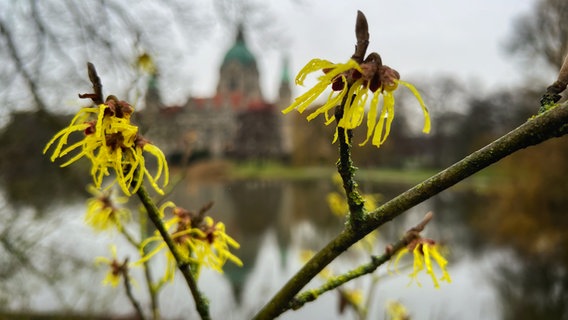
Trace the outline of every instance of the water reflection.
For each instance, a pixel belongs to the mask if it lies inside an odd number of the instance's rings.
[[[471,186],[455,188],[422,204],[380,229],[376,253],[381,253],[385,244],[396,240],[407,228],[416,224],[428,210],[433,210],[436,215],[434,222],[428,226],[425,235],[450,245],[452,283],[434,291],[427,277],[419,278],[424,287],[408,286],[408,275],[388,275],[385,267],[376,272],[381,278],[371,306],[370,319],[383,318],[386,300],[398,299],[409,308],[414,319],[525,319],[566,317],[568,278],[565,265],[554,259],[544,259],[536,255],[528,256],[513,245],[506,245],[504,238],[494,242],[492,237],[504,233],[487,223],[507,214],[488,210],[489,204],[494,209],[504,193],[488,192]],[[187,178],[173,190],[170,199],[180,206],[195,210],[210,200],[215,202],[210,216],[225,223],[228,231],[242,246],[236,253],[244,262],[242,269],[228,264],[224,276],[204,271],[200,280],[201,286],[212,302],[212,313],[215,318],[245,319],[253,315],[279,287],[301,266],[300,252],[305,249],[318,250],[342,228],[343,222],[332,215],[325,202],[326,195],[336,189],[330,179],[278,181],[274,180],[202,181]],[[95,234],[83,224],[83,200],[79,197],[67,204],[53,207],[44,216],[35,216],[35,208],[17,208],[5,201],[2,207],[1,289],[0,302],[4,309],[95,314],[105,310],[114,314],[130,314],[123,292],[98,285],[105,271],[93,268],[92,258],[107,254],[107,244],[116,242],[132,257],[137,253],[116,235]],[[328,318],[353,319],[354,313],[337,314],[338,295],[332,291],[299,311],[286,313],[282,319]],[[184,318],[195,313],[182,280],[165,288],[161,296],[162,309],[168,318]],[[361,186],[365,193],[380,193],[386,201],[408,186],[365,181]],[[331,266],[335,270],[346,270],[366,261],[367,255],[351,250]],[[370,283],[367,276],[348,285],[353,288],[369,289]],[[148,299],[141,284],[136,291],[147,308]],[[18,255],[10,251],[11,245],[19,248]],[[309,286],[320,284],[322,279],[315,279]]]

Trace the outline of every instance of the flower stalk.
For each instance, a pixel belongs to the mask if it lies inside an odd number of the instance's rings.
[[[304,81],[308,74],[321,71],[325,74],[319,77],[316,85],[294,100],[292,104],[281,112],[286,113],[296,110],[302,114],[325,90],[331,87],[332,91],[327,100],[322,106],[318,107],[307,116],[308,122],[322,114],[326,117],[326,125],[336,122],[334,142],[339,141],[339,159],[337,165],[338,171],[342,178],[350,210],[349,222],[351,227],[357,229],[365,219],[364,202],[354,178],[355,167],[351,159],[351,149],[353,137],[352,130],[362,125],[365,117],[367,129],[366,138],[360,145],[370,142],[379,148],[386,140],[389,135],[395,112],[395,104],[394,91],[401,85],[407,87],[416,97],[424,114],[424,125],[423,132],[427,134],[430,130],[430,121],[428,109],[417,90],[410,83],[400,80],[400,74],[395,70],[383,64],[380,55],[375,52],[370,53],[364,59],[369,42],[368,24],[364,15],[359,11],[357,17],[355,31],[357,40],[354,55],[345,63],[333,63],[329,61],[317,58],[310,61],[302,68],[296,77],[296,85],[303,85]],[[329,112],[335,107],[335,113],[330,117]],[[370,105],[367,112],[367,103],[370,99]]]
[[[350,213],[349,218],[350,225],[356,228],[362,223],[364,214],[364,200],[358,190],[358,184],[354,179],[354,175],[357,168],[353,164],[350,147],[353,135],[352,130],[342,130],[338,128],[337,132],[339,144],[339,160],[337,164],[337,168],[343,182],[343,186],[345,190]],[[355,52],[352,56],[351,59],[359,63],[363,61],[369,42],[368,24],[365,15],[360,11],[358,11],[356,20],[355,33],[357,41]],[[344,115],[347,102],[353,103],[353,99],[350,99],[347,95],[343,97],[341,104],[336,108],[335,115],[338,126]],[[350,92],[352,84],[348,86],[347,92]]]

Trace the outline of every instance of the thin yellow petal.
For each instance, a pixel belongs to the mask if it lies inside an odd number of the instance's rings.
[[[364,109],[368,95],[368,88],[365,86],[363,86],[363,79],[359,79],[353,84],[349,93],[349,97],[346,103],[343,117],[338,125],[344,128],[349,129],[353,129],[359,126],[362,122],[365,113],[365,109]]]
[[[379,100],[380,92],[378,89],[374,94],[371,103],[369,112],[367,116],[367,135],[365,141],[364,141],[359,145],[361,146],[365,145],[371,137],[374,131],[377,120],[376,118],[377,116],[379,105]]]
[[[323,59],[317,59],[317,58],[309,61],[299,72],[295,80],[296,85],[303,85],[303,83],[307,75],[314,72],[322,69],[329,68],[333,67],[335,65],[331,62]]]
[[[372,144],[377,146],[378,148],[380,145],[380,141],[382,140],[383,130],[383,129],[387,114],[387,109],[384,104],[386,103],[384,102],[383,101],[383,106],[380,114],[375,128],[374,131],[372,142]]]
[[[380,147],[386,140],[390,132],[391,125],[394,118],[394,106],[395,102],[394,97],[391,92],[385,91],[383,94],[384,97],[383,108],[379,117],[378,123],[374,133],[372,144]]]
[[[344,89],[343,89],[338,93],[334,96],[332,95],[334,94],[333,90],[330,94],[326,103],[308,116],[306,120],[310,121],[317,117],[318,115],[322,113],[326,113],[326,126],[329,122],[330,124],[328,117],[327,118],[327,113],[330,109],[335,107],[341,102],[347,91],[347,87],[345,84]],[[342,78],[345,83],[345,79],[343,76]]]
[[[317,59],[313,59],[301,70],[296,78],[296,84],[303,85],[303,82],[308,74],[321,69],[331,69],[326,73],[318,78],[318,83],[307,92],[295,99],[292,105],[282,111],[284,114],[296,109],[301,113],[333,82],[339,75],[351,69],[356,69],[361,71],[359,64],[355,61],[351,59],[346,63],[342,64],[333,64],[327,60]]]
[[[167,201],[159,207],[159,213],[161,218],[163,218],[165,215],[165,211],[167,208],[171,208],[175,209],[177,207],[175,203],[171,201]]]
[[[324,82],[320,82],[305,93],[295,99],[293,103],[287,108],[282,111],[283,115],[284,114],[288,113],[293,110],[296,109],[301,113],[318,97],[323,93],[329,84]]]
[[[410,253],[409,252],[408,248],[404,247],[398,252],[396,257],[394,261],[394,266],[396,274],[397,273],[399,273],[398,268],[399,263],[400,259],[408,253]]]
[[[169,182],[169,170],[167,162],[165,156],[161,150],[156,146],[148,143],[144,146],[144,150],[155,156],[158,165],[157,172],[154,179],[158,180],[163,172],[164,173],[163,186],[167,186]]]
[[[397,82],[407,87],[414,95],[418,101],[422,109],[424,116],[424,121],[423,132],[425,133],[429,133],[431,128],[431,126],[429,114],[427,107],[417,89],[411,84],[407,82],[400,80],[395,80],[395,82]]]
[[[44,147],[43,153],[45,154],[52,144],[58,139],[60,139],[51,157],[51,161],[54,161],[60,154],[62,147],[67,144],[67,140],[70,134],[74,132],[78,132],[83,131],[91,125],[86,123],[84,124],[75,125],[64,128],[60,131],[47,143],[45,149]]]
[[[429,244],[425,244],[422,246],[422,250],[424,255],[424,259],[426,267],[426,272],[430,275],[432,280],[435,287],[435,288],[439,288],[440,287],[434,272],[433,269],[430,254],[430,250],[431,246]]]

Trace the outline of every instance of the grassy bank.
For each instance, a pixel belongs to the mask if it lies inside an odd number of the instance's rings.
[[[229,175],[231,179],[268,179],[299,180],[322,179],[331,178],[336,172],[335,166],[321,166],[299,167],[286,166],[276,163],[265,163],[261,165],[252,163],[233,164],[230,170]],[[424,180],[437,173],[437,170],[429,169],[406,169],[384,168],[359,168],[356,173],[356,179],[360,181],[370,181],[387,183],[408,184],[415,184]],[[473,184],[477,186],[487,185],[496,175],[494,171],[490,170],[486,170],[481,173],[464,181],[465,184],[469,185]]]
[[[331,179],[336,172],[335,166],[288,166],[277,163],[256,163],[252,162],[240,163],[232,163],[225,161],[210,161],[199,163],[189,167],[186,176],[194,181],[218,181],[251,179],[264,180],[306,180]],[[360,182],[371,182],[391,184],[414,185],[436,174],[439,170],[429,169],[409,169],[387,168],[360,168],[356,171],[355,178]],[[497,168],[490,168],[460,183],[458,187],[473,187],[479,190],[489,188],[497,183],[502,175]]]

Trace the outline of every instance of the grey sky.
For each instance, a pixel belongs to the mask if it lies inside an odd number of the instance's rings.
[[[354,40],[354,23],[357,9],[362,10],[367,17],[371,36],[369,50],[380,53],[384,63],[398,70],[404,79],[413,80],[441,75],[454,75],[463,81],[476,83],[483,89],[491,89],[494,85],[510,86],[519,81],[521,74],[514,68],[519,66],[503,52],[503,43],[513,30],[512,20],[521,14],[529,12],[534,0],[432,0],[350,1],[334,0],[304,1],[300,4],[272,0],[269,6],[288,35],[290,42],[286,49],[272,50],[262,54],[260,41],[252,33],[247,36],[249,46],[258,59],[264,94],[269,100],[276,96],[281,69],[281,55],[289,55],[292,77],[311,58],[318,57],[337,62],[346,61],[353,52]],[[180,82],[190,86],[169,85],[173,90],[169,95],[171,100],[181,102],[185,95],[208,96],[213,94],[218,77],[218,66],[224,54],[234,40],[234,35],[223,31],[219,26],[211,36],[211,41],[190,59],[184,70],[189,75],[205,76],[184,79]],[[294,88],[295,93],[301,92],[302,88]]]

